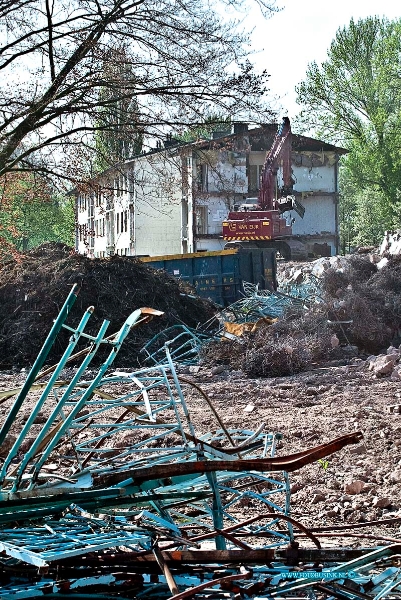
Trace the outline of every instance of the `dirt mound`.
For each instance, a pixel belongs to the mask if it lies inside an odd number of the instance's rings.
[[[117,256],[107,259],[89,259],[76,253],[64,244],[46,243],[22,256],[20,260],[9,260],[0,271],[0,369],[15,366],[26,366],[34,361],[57,315],[74,283],[79,283],[80,292],[67,321],[68,325],[76,326],[88,306],[95,305],[95,311],[85,332],[94,334],[105,318],[111,321],[107,334],[117,331],[131,312],[138,308],[146,306],[164,311],[165,315],[131,332],[115,362],[116,366],[138,365],[138,352],[145,342],[158,332],[176,323],[184,323],[190,327],[195,327],[211,318],[214,313],[213,305],[199,298],[192,298],[185,294],[180,282],[162,270],[154,270],[135,258]],[[48,365],[59,359],[68,339],[68,333],[62,330],[48,358]]]

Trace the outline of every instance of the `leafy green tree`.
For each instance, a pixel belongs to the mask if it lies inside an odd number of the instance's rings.
[[[392,228],[391,223],[395,227],[392,214],[390,214],[389,206],[384,195],[379,190],[372,187],[358,188],[349,173],[346,165],[340,168],[340,188],[341,192],[339,206],[340,249],[342,254],[348,253],[356,247],[361,246],[378,245],[382,239],[384,231]]]
[[[75,221],[73,199],[68,198],[52,197],[46,203],[39,200],[29,203],[22,203],[19,207],[19,218],[17,224],[18,231],[20,235],[15,241],[17,249],[25,251],[49,241],[65,243],[70,246],[74,246],[74,233]]]
[[[389,229],[398,223],[401,205],[401,20],[391,21],[384,18],[370,17],[357,21],[351,20],[349,26],[339,29],[328,51],[328,59],[319,66],[314,62],[309,65],[305,79],[297,88],[298,102],[302,107],[298,126],[346,147],[351,151],[343,161],[344,169],[343,180],[346,184],[342,200],[352,213],[347,218],[348,225],[352,219],[354,230],[360,232],[355,237],[354,242],[363,238],[367,244],[369,235],[372,243],[376,243],[379,228]]]
[[[47,184],[43,179],[24,173],[9,174],[1,179],[0,194],[0,258],[5,255],[28,250],[47,241],[58,241],[72,246],[74,242],[75,217],[74,210],[74,198],[52,193]]]

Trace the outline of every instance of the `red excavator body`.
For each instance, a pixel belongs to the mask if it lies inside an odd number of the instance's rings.
[[[292,231],[292,227],[287,225],[286,219],[282,218],[278,210],[253,210],[251,211],[238,211],[230,212],[227,219],[223,224],[223,238],[227,241],[253,241],[270,240],[278,237],[291,235]]]

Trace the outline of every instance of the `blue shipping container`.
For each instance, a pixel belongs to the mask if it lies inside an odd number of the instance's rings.
[[[141,260],[153,268],[164,269],[171,274],[191,284],[196,290],[199,296],[210,299],[223,306],[227,306],[242,297],[243,287],[243,281],[258,284],[260,289],[268,289],[275,288],[277,284],[276,273],[277,275],[276,253],[274,249],[254,249],[239,248],[214,252],[203,252],[188,254],[170,255],[150,257],[142,257]]]

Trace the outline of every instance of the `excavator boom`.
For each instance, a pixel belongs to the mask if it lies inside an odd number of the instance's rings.
[[[285,117],[275,136],[272,146],[266,157],[261,174],[258,200],[262,210],[273,210],[275,207],[275,192],[277,174],[281,160],[283,164],[283,181],[286,194],[292,194],[293,181],[291,175],[291,128],[289,118]]]

